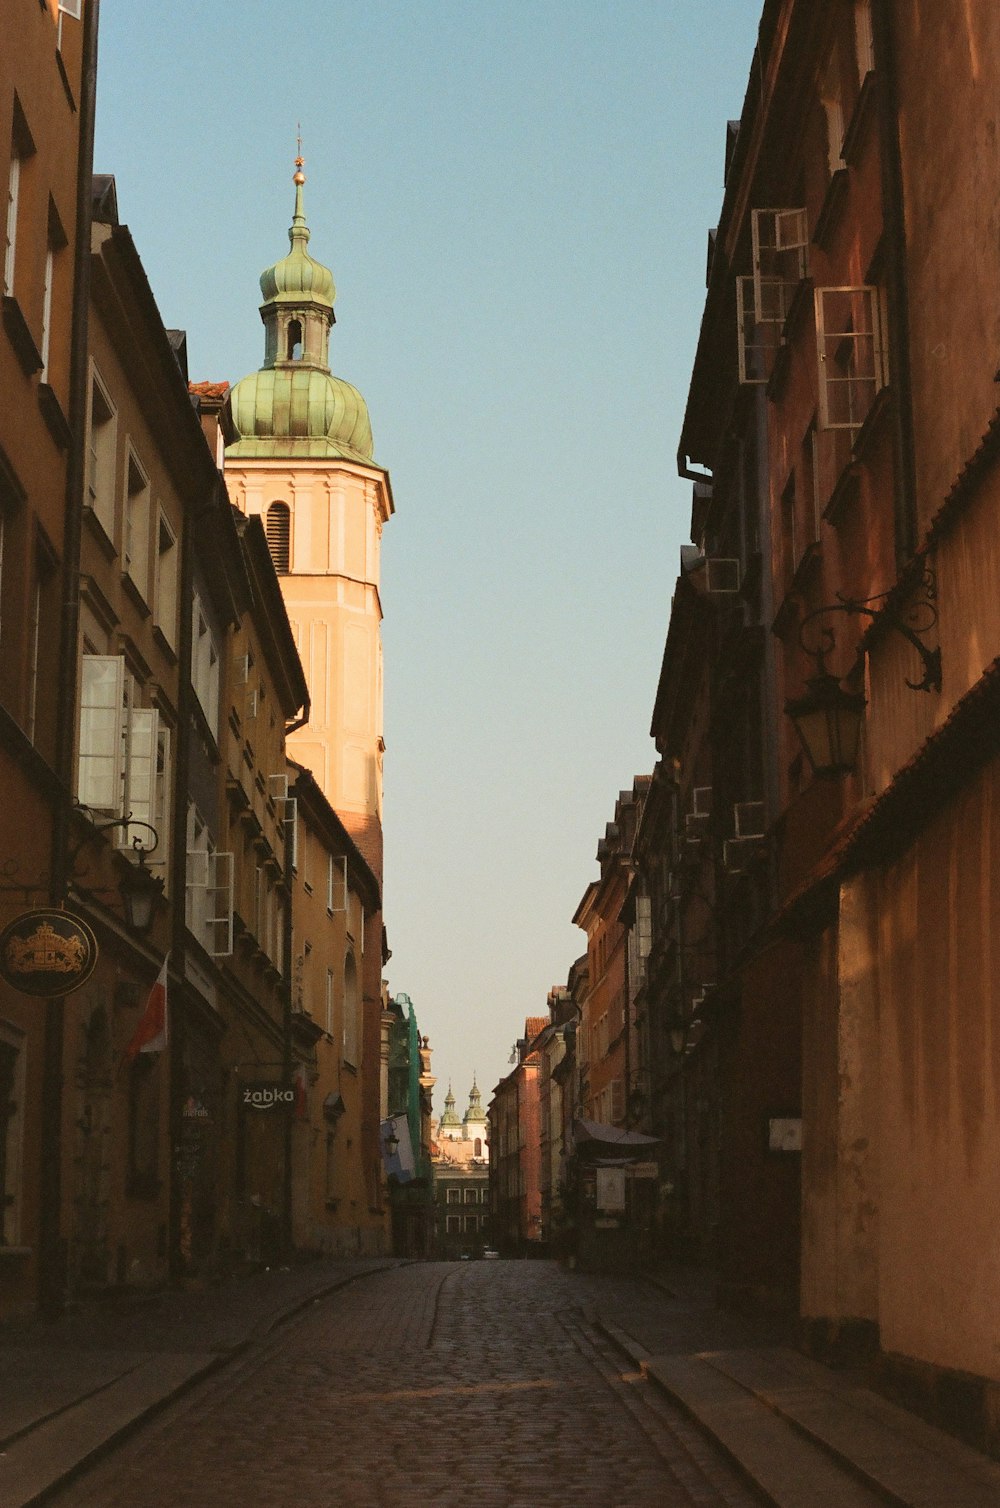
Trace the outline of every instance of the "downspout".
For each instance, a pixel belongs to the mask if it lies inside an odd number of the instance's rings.
[[[63,597],[60,630],[56,720],[55,771],[62,791],[53,811],[50,900],[57,907],[64,902],[68,888],[70,811],[74,781],[73,761],[76,733],[77,670],[80,604],[79,591],[86,427],[93,167],[97,72],[99,0],[88,0],[83,13],[83,22],[72,312],[71,316],[68,420],[71,437],[67,460],[62,573]],[[46,1002],[41,1117],[38,1246],[38,1302],[43,1315],[56,1318],[63,1310],[67,1257],[61,1227],[62,1088],[65,1014],[63,996]]]
[[[903,175],[899,132],[898,91],[890,0],[874,0],[872,7],[872,29],[879,115],[881,171],[883,192],[883,217],[888,251],[886,284],[888,308],[889,381],[895,395],[893,437],[895,481],[894,517],[897,571],[912,557],[917,542],[916,469],[909,334],[909,309]]]
[[[284,871],[288,879],[288,903],[284,909],[282,948],[283,952],[284,974],[281,984],[283,1051],[283,1085],[292,1088],[292,970],[293,948],[292,887],[293,827],[286,821],[284,825]],[[293,1249],[293,1205],[292,1201],[294,1112],[284,1117],[283,1174],[282,1240],[285,1253],[289,1256]],[[307,700],[304,715],[293,727],[302,725],[308,718],[309,705]]]

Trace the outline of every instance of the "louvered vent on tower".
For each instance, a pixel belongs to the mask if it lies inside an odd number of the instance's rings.
[[[287,504],[277,501],[269,507],[266,517],[266,536],[270,552],[276,571],[280,574],[287,574],[290,569],[290,511]]]

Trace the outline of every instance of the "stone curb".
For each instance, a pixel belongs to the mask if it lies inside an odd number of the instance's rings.
[[[5,1508],[31,1508],[44,1503],[140,1429],[144,1424],[202,1381],[219,1372],[318,1302],[355,1282],[407,1264],[396,1259],[358,1271],[339,1275],[252,1325],[244,1339],[207,1357],[202,1353],[149,1353],[148,1369],[171,1372],[169,1357],[181,1363],[174,1379],[129,1414],[115,1418],[114,1397],[116,1387],[133,1393],[137,1369],[102,1385],[61,1408],[34,1427],[18,1432],[0,1456],[0,1500]],[[12,1483],[6,1475],[8,1465],[21,1474],[22,1484]],[[112,1418],[102,1425],[101,1419],[110,1412]],[[182,1357],[191,1365],[185,1372]]]

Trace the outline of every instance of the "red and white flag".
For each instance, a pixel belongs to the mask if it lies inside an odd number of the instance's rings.
[[[142,1016],[134,1034],[125,1051],[125,1060],[131,1062],[140,1053],[158,1053],[166,1048],[168,1040],[168,1017],[167,986],[169,953],[165,958],[149,996]]]

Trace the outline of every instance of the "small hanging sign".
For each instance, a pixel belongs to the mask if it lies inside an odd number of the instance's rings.
[[[14,988],[26,994],[48,998],[67,995],[85,983],[94,971],[98,956],[98,941],[89,926],[78,917],[66,911],[50,909],[34,909],[19,916],[0,933],[0,976]]]

